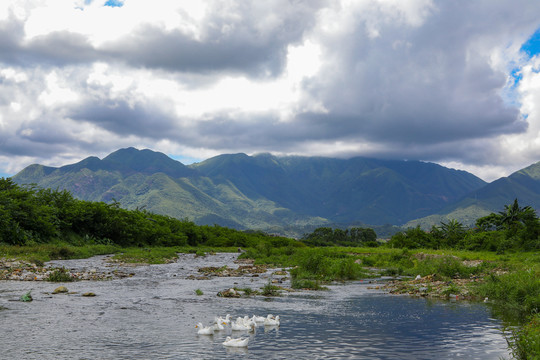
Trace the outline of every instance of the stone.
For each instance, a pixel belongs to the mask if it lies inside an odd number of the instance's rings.
[[[52,294],[67,293],[68,291],[68,289],[64,286],[60,286],[56,288],[52,293]]]

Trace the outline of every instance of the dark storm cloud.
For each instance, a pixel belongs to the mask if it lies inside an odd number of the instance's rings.
[[[0,61],[8,64],[21,62],[21,55],[20,43],[22,42],[24,35],[24,24],[10,16],[5,20],[0,22]]]
[[[501,95],[507,81],[511,61],[519,61],[514,49],[506,59],[505,49],[516,48],[540,27],[540,5],[532,1],[382,1],[338,2],[277,0],[272,2],[249,1],[206,4],[210,10],[202,20],[183,17],[178,26],[158,20],[159,16],[135,26],[132,32],[105,43],[94,42],[101,34],[88,35],[69,29],[25,38],[25,20],[10,13],[5,20],[0,20],[0,66],[9,70],[10,74],[0,74],[0,127],[0,154],[36,156],[79,151],[87,155],[111,151],[120,146],[135,146],[127,141],[143,141],[150,146],[168,139],[174,146],[211,151],[258,152],[317,152],[316,145],[324,146],[325,155],[356,156],[456,161],[482,165],[499,156],[498,136],[524,133],[533,119],[525,121],[519,109],[519,99],[509,104]],[[237,100],[230,107],[219,99],[213,104],[215,93],[223,95],[222,84],[232,84],[257,89],[287,82],[286,64],[289,46],[312,44],[321,48],[320,69],[300,83],[289,84],[292,98],[289,104],[280,98],[273,109],[271,98],[259,107]],[[160,92],[145,88],[165,84],[178,93],[154,95]],[[130,16],[126,4],[115,13]],[[36,7],[27,2],[27,16]],[[32,24],[40,24],[39,11]],[[199,106],[206,101],[210,105],[207,110]],[[249,98],[246,90],[237,92]],[[90,136],[80,142],[79,135]],[[82,11],[81,16],[96,14]]]
[[[532,29],[539,24],[534,10],[524,14],[523,8],[483,3],[481,7],[475,2],[458,1],[454,2],[435,2],[436,6],[419,26],[397,21],[384,21],[386,14],[375,6],[372,15],[381,20],[377,36],[371,38],[361,14],[354,30],[344,38],[327,37],[325,44],[328,54],[336,54],[324,68],[320,76],[310,82],[306,88],[327,107],[328,114],[305,114],[300,118],[315,125],[319,130],[319,135],[328,134],[329,139],[347,139],[352,135],[366,141],[429,144],[449,142],[454,140],[491,137],[503,134],[523,132],[528,127],[520,117],[518,109],[507,107],[499,95],[506,82],[506,73],[493,69],[489,53],[482,52],[483,47],[488,49],[497,42],[509,43],[516,32],[523,31],[524,23]],[[517,27],[510,19],[520,19],[522,28]]]
[[[24,39],[25,34],[24,23],[11,15],[5,20],[0,22],[0,63],[23,68],[31,68],[36,66],[57,67],[61,67],[72,64],[93,62],[98,59],[98,54],[88,41],[85,36],[67,31],[59,31],[35,37],[28,41]]]
[[[165,108],[143,102],[138,102],[134,101],[131,103],[125,100],[113,100],[105,98],[91,100],[82,104],[78,104],[70,109],[69,117],[75,120],[89,122],[120,136],[134,135],[145,138],[152,138],[156,139],[167,138],[170,133],[174,130],[174,118]]]
[[[286,2],[279,17],[279,22],[267,28],[260,28],[261,16],[270,14],[255,13],[257,6],[247,2],[237,5],[238,16],[227,18],[216,8],[200,26],[203,33],[203,39],[195,39],[192,35],[178,29],[167,30],[158,25],[142,24],[131,33],[114,41],[107,42],[96,47],[91,44],[87,36],[67,31],[57,31],[34,37],[28,41],[24,40],[24,23],[12,15],[0,23],[0,62],[24,67],[37,65],[59,67],[96,61],[125,63],[130,66],[190,73],[232,72],[258,76],[263,75],[277,76],[283,68],[286,57],[287,47],[302,40],[303,35],[314,23],[315,10],[321,5],[321,1],[314,1],[307,4],[300,2]]]
[[[313,26],[317,7],[321,5],[321,1],[314,1],[307,4],[301,2],[285,4],[280,15],[278,24],[262,29],[258,27],[265,16],[276,15],[259,13],[254,4],[247,2],[240,3],[237,10],[239,14],[235,19],[225,18],[219,13],[219,9],[204,21],[201,40],[178,30],[167,31],[155,26],[146,25],[141,27],[129,36],[103,46],[103,53],[136,67],[159,68],[172,71],[191,72],[221,72],[246,73],[254,76],[279,74],[283,68],[286,57],[287,47],[302,40],[303,34]]]
[[[228,38],[216,38],[204,43],[187,37],[179,31],[165,33],[160,29],[153,27],[147,27],[140,30],[131,37],[106,46],[103,53],[114,59],[121,60],[134,67],[157,68],[172,71],[204,73],[213,72],[223,72],[261,74],[269,73],[276,75],[281,71],[285,59],[287,43],[278,38],[271,38],[261,42],[256,39]]]
[[[40,36],[34,38],[25,45],[23,49],[23,59],[29,63],[39,63],[43,65],[58,67],[63,67],[68,65],[84,63],[90,63],[101,59],[103,57],[92,46],[84,35],[74,33],[67,31],[60,31]]]

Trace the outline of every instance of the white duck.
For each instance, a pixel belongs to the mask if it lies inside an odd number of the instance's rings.
[[[230,325],[231,321],[231,315],[229,314],[227,314],[225,318],[219,316],[215,318],[215,323],[221,323],[225,325]]]
[[[262,316],[253,315],[253,317],[251,319],[256,323],[264,323],[264,322],[266,318]]]
[[[246,347],[248,346],[249,338],[232,338],[229,336],[228,335],[226,339],[223,343],[224,346],[233,347]]]
[[[204,327],[202,323],[198,323],[196,326],[196,328],[200,329],[197,332],[197,334],[202,335],[213,335],[214,333],[214,327],[212,326]]]
[[[215,323],[211,326],[214,330],[215,331],[221,331],[225,329],[223,325],[223,323],[215,322],[217,323]]]
[[[250,320],[252,319],[248,319],[246,322],[244,318],[237,318],[236,322],[232,322],[231,325],[231,329],[234,331],[254,331],[255,329],[255,323]]]
[[[273,317],[270,313],[264,321],[264,325],[267,326],[279,326],[280,324],[280,319],[279,315]]]

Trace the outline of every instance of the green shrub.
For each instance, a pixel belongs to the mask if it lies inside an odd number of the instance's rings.
[[[67,269],[63,268],[59,268],[50,273],[46,279],[46,281],[55,282],[70,282],[75,280],[73,278]]]
[[[447,278],[462,277],[460,278],[469,277],[471,274],[479,272],[479,268],[465,266],[459,259],[449,256],[444,256],[442,257],[429,257],[417,263],[415,267],[409,269],[405,272],[410,275],[417,275],[419,274],[423,276],[433,274],[438,274]]]
[[[319,290],[325,290],[328,288],[321,286],[319,282],[315,280],[295,278],[291,280],[291,287],[294,289],[300,289]]]
[[[195,292],[197,296],[200,296],[204,294],[202,290],[198,289],[196,289]]]
[[[248,287],[241,289],[247,297],[248,296],[249,296],[253,294],[254,292],[254,290]]]
[[[351,258],[347,258],[343,259],[339,259],[332,262],[331,267],[331,272],[334,279],[341,280],[355,280],[365,276],[365,274],[361,266],[355,262],[355,259]]]
[[[280,288],[276,286],[272,285],[269,281],[262,289],[262,295],[267,296],[279,296],[280,294],[279,289],[280,291]]]

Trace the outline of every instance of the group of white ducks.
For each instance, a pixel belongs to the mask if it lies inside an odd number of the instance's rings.
[[[230,326],[232,331],[243,331],[254,332],[257,327],[261,325],[274,327],[280,325],[280,317],[268,313],[267,317],[253,315],[251,318],[247,316],[239,317],[234,321],[231,319],[231,315],[228,314],[224,317],[215,317],[212,325],[204,327],[202,323],[198,323],[195,328],[198,328],[197,334],[202,335],[212,335],[217,331],[221,331],[225,330],[227,326]],[[249,338],[233,338],[228,335],[226,339],[223,343],[224,346],[231,347],[248,347]]]

